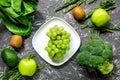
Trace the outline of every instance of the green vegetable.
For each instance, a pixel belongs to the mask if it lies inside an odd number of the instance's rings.
[[[109,43],[104,41],[99,38],[99,33],[96,35],[93,34],[95,33],[91,30],[90,32],[91,40],[83,44],[80,49],[80,53],[76,56],[78,57],[76,58],[78,63],[83,66],[92,67],[97,69],[104,75],[109,74],[113,69],[114,65],[111,63],[110,62],[112,59],[112,45]]]
[[[0,77],[0,80],[24,80],[23,77],[24,79],[24,75],[21,74],[18,69],[18,66],[17,66],[12,69],[10,69],[6,72]],[[40,65],[42,66],[37,66],[36,71],[38,71],[44,69],[44,66]],[[31,54],[25,58],[28,58],[33,57],[31,58],[35,57],[34,54]],[[23,69],[25,68],[23,67],[22,67]],[[23,60],[23,59],[22,58],[22,60]],[[29,60],[28,59],[28,61],[29,61]],[[27,64],[27,63],[26,62],[26,64]],[[32,68],[31,67],[31,69],[32,69]]]
[[[98,1],[96,0],[90,0],[89,3],[90,4],[94,2],[94,1]]]
[[[85,2],[87,1],[85,0],[68,0],[67,2],[60,7],[59,7],[54,11],[59,11],[65,8],[70,6],[70,8],[68,8],[68,9],[64,11],[64,13],[68,13],[70,11],[75,7],[80,5]]]
[[[15,22],[12,21],[6,16],[1,12],[0,13],[0,17],[2,17],[2,20],[7,29],[15,34],[23,36],[26,36],[30,34],[32,29],[32,25],[29,21],[28,26],[22,25],[23,24],[19,25],[21,24],[15,24],[16,20]]]
[[[105,11],[111,10],[117,7],[115,7],[115,2],[112,0],[107,0],[105,1],[100,3],[100,5],[96,7],[96,8],[92,10],[88,13],[85,15],[84,20],[88,19],[90,16],[91,18],[91,16],[96,9],[101,8],[107,10]]]
[[[32,25],[30,20],[32,19],[33,13],[35,11],[37,4],[37,0],[28,0],[30,1],[22,0],[16,0],[18,1],[14,0],[1,0],[0,3],[1,1],[0,6],[0,18],[2,18],[2,20],[7,29],[13,33],[18,35],[25,36],[29,35],[31,33],[32,29]]]
[[[21,8],[22,0],[11,0],[11,5],[12,9],[16,12],[20,12],[21,10]]]
[[[64,11],[64,13],[67,13],[77,6],[78,6],[85,2],[87,0],[77,0],[79,1],[74,4],[69,8]]]
[[[107,32],[120,31],[120,27],[116,26],[109,26],[105,25],[104,27],[98,27],[93,24],[85,24],[81,26],[81,29],[90,28],[94,29],[101,32]]]
[[[64,4],[56,9],[55,11],[59,11],[63,9],[64,8],[68,7],[68,6],[73,4],[77,2],[77,0],[71,0],[69,1],[68,1]]]
[[[8,71],[0,77],[0,80],[23,80],[23,77],[19,72],[17,68],[17,67],[14,68]]]

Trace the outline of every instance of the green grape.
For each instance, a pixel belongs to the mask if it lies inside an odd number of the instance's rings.
[[[53,36],[51,36],[50,39],[54,40],[57,39]]]
[[[52,32],[52,36],[56,37],[57,36],[57,32]]]
[[[58,35],[56,39],[59,40],[61,39],[61,36]]]
[[[66,35],[67,32],[64,30],[62,31],[62,35]]]
[[[49,46],[47,50],[49,52],[51,52],[51,48]]]
[[[66,36],[64,34],[62,37],[62,40],[66,39]]]
[[[51,48],[54,49],[56,48],[56,45],[51,45]]]
[[[49,37],[52,35],[50,34],[52,33],[48,32],[45,34]]]
[[[56,45],[58,44],[58,41],[56,40],[52,42]]]
[[[61,26],[59,27],[58,25],[54,25],[52,28],[51,27],[47,33],[46,31],[46,35],[51,39],[48,41],[48,45],[49,46],[45,47],[45,49],[48,53],[48,55],[53,61],[57,61],[65,59],[64,58],[65,53],[66,55],[66,51],[70,49],[70,38],[71,34],[69,32],[65,31],[63,27]]]
[[[56,52],[52,51],[49,53],[49,57],[52,58],[54,57],[55,53]]]
[[[63,42],[63,44],[68,44],[69,43],[68,39],[64,39]]]
[[[60,49],[56,48],[54,49],[55,53],[58,53],[60,51],[58,50]]]
[[[54,62],[55,61],[62,60],[64,59],[64,55],[60,54],[62,53],[57,53],[56,56],[53,57]]]
[[[45,47],[45,49],[48,53],[51,52],[51,48],[49,47]]]
[[[63,31],[65,29],[62,27],[63,26],[59,27],[59,31]]]
[[[66,39],[64,40],[65,44],[69,44],[70,43],[70,39]]]
[[[59,35],[61,35],[61,31],[58,30],[57,33]]]
[[[66,34],[67,38],[70,38],[71,34],[69,33]]]
[[[61,53],[57,53],[56,55],[58,58],[62,56],[62,54]]]
[[[57,44],[57,48],[61,48],[61,45],[59,44]]]
[[[60,50],[61,54],[65,54],[66,52],[67,51],[62,49]]]
[[[61,40],[59,40],[58,43],[60,45],[64,42]]]
[[[66,49],[66,45],[64,44],[62,44],[61,47],[61,49]]]
[[[48,42],[48,47],[51,47],[52,46],[52,42]]]

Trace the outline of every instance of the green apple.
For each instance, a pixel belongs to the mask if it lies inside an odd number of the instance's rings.
[[[110,20],[110,17],[106,10],[102,9],[97,9],[97,11],[96,9],[92,15],[91,20],[93,23],[94,24],[98,27],[102,27],[107,24]]]
[[[18,69],[20,73],[24,76],[33,76],[36,71],[37,65],[35,60],[34,59],[26,58],[25,59],[21,59],[21,60],[18,65]]]

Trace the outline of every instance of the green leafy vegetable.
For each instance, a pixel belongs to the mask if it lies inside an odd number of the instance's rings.
[[[21,10],[21,8],[22,0],[11,0],[11,4],[12,8],[16,11],[14,12],[20,12]]]
[[[0,0],[0,5],[4,7],[10,7],[10,2],[9,4],[8,0]]]
[[[91,67],[98,69],[103,75],[109,74],[113,69],[114,65],[111,63],[110,62],[112,58],[112,45],[109,43],[104,41],[99,38],[99,33],[96,35],[94,35],[94,31],[92,29],[90,32],[91,40],[83,44],[80,49],[80,52],[77,56],[77,61],[80,65],[84,66]]]
[[[21,35],[22,36],[26,36],[30,34],[32,30],[32,25],[30,20],[32,19],[33,13],[35,10],[37,6],[37,0],[28,0],[30,1],[24,0],[16,0],[18,1],[14,0],[0,0],[0,16],[2,19],[4,24],[8,30],[15,34]]]
[[[21,25],[12,21],[6,16],[1,12],[0,13],[1,18],[2,16],[2,20],[7,29],[15,34],[16,34],[20,35],[25,36],[30,34],[32,29],[32,24],[29,22],[27,26],[21,24]]]

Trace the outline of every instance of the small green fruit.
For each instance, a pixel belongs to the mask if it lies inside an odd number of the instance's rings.
[[[33,76],[36,71],[37,65],[35,60],[33,59],[26,58],[24,59],[23,59],[19,62],[18,69],[20,73],[24,76]]]
[[[94,24],[98,27],[101,27],[105,25],[110,21],[110,17],[106,10],[102,9],[97,9],[97,11],[96,9],[92,15],[91,19]]]
[[[7,66],[12,67],[13,67],[17,66],[18,62],[19,62],[17,54],[12,50],[8,48],[4,48],[6,49],[3,49],[1,53],[1,57]]]

